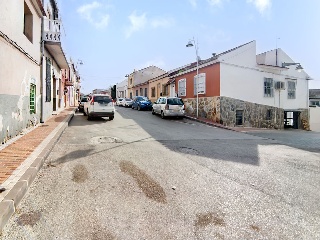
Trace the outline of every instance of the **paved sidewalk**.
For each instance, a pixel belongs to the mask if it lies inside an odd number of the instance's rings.
[[[56,115],[54,115],[44,123],[40,124],[25,131],[25,133],[10,140],[4,146],[0,146],[0,232],[6,223],[15,211],[17,206],[27,191],[28,188],[36,177],[37,173],[41,168],[48,155],[74,115],[76,108],[72,107],[62,111]]]

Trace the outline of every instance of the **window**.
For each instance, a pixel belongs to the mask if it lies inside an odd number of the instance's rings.
[[[243,125],[243,110],[236,110],[236,125]]]
[[[164,84],[163,86],[162,84],[162,96],[168,96],[169,94],[169,85]]]
[[[152,88],[151,89],[151,97],[155,97],[155,87],[154,87]]]
[[[101,104],[106,104],[112,102],[111,98],[108,96],[94,96],[94,102],[97,102]]]
[[[178,81],[178,95],[181,96],[186,96],[186,79],[182,79]]]
[[[268,109],[266,115],[266,120],[271,120],[272,118],[272,110],[270,109]]]
[[[185,103],[181,100],[183,99],[177,98],[168,98],[167,100],[167,104],[172,105],[182,105]]]
[[[147,95],[148,90],[149,89],[145,88],[145,92],[144,96],[147,97],[148,97],[148,93]]]
[[[264,78],[264,97],[273,97],[274,95],[273,79],[271,78]]]
[[[33,16],[26,2],[24,2],[24,23],[23,32],[26,37],[27,37],[30,42],[33,42]]]
[[[46,102],[51,102],[51,60],[48,58],[46,58]]]
[[[132,77],[130,80],[130,85],[132,85]]]
[[[35,84],[31,84],[30,87],[30,114],[35,114],[36,112],[36,86]]]
[[[133,95],[132,97],[132,92],[130,92],[130,99],[132,99]]]
[[[197,81],[196,83],[197,77],[197,76],[194,76],[194,95],[197,95],[197,86],[198,88],[198,94],[205,94],[206,88],[205,89],[206,85],[206,77],[205,73],[202,73],[198,75],[198,86],[197,85]]]
[[[140,96],[143,96],[143,88],[140,88]]]
[[[136,90],[136,96],[138,96],[138,90]]]
[[[295,81],[288,81],[288,99],[295,99],[296,97],[296,85]]]
[[[310,100],[310,105],[315,106],[320,106],[320,101],[318,101],[312,100],[311,102]]]

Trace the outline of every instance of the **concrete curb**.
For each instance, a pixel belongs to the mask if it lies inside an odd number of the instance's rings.
[[[212,126],[223,129],[234,131],[237,131],[229,127],[227,127],[217,123],[211,122],[202,121],[202,120],[195,117],[190,116],[186,115],[185,114],[185,118],[190,119],[190,120],[205,124],[211,126]]]
[[[29,168],[27,168],[25,172],[15,184],[12,189],[10,189],[8,193],[0,203],[0,233],[4,227],[11,217],[16,211],[17,207],[27,192],[28,188],[29,188],[36,177],[38,172],[42,167],[46,159],[55,145],[58,141],[64,131],[68,126],[75,113],[74,109],[73,112],[68,115],[58,126],[53,132],[55,132],[54,136],[50,136],[51,134],[42,142],[44,142],[51,137],[50,141],[46,145],[41,151],[39,155],[35,158]]]

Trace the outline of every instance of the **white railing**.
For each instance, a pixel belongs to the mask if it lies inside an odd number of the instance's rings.
[[[44,23],[43,38],[44,41],[61,42],[61,21],[57,20],[53,20],[45,18],[43,19]]]

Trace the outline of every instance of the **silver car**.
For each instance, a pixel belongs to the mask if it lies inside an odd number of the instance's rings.
[[[129,98],[124,98],[122,101],[122,106],[127,107],[131,107],[133,103],[133,100]]]
[[[185,113],[185,108],[184,103],[182,99],[177,97],[159,97],[152,107],[152,113],[153,115],[157,114],[161,114],[161,118],[170,117],[184,117]]]

